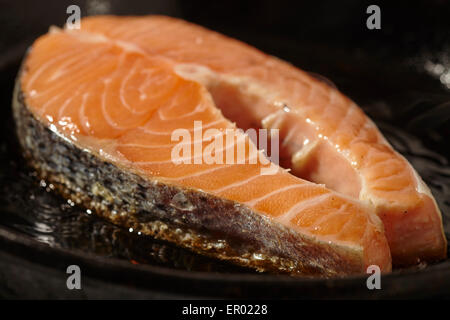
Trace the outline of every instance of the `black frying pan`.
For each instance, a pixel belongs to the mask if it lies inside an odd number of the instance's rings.
[[[450,260],[427,266],[422,265],[406,270],[398,270],[382,277],[382,290],[367,290],[366,277],[353,277],[338,279],[304,279],[262,274],[196,255],[163,242],[133,234],[88,215],[83,209],[71,206],[54,194],[44,182],[39,183],[25,166],[16,143],[10,109],[13,83],[22,57],[26,49],[38,35],[44,33],[50,24],[62,25],[67,17],[66,9],[69,4],[79,4],[84,15],[101,13],[134,14],[161,13],[180,17],[216,30],[245,41],[267,52],[287,60],[327,81],[331,81],[364,108],[395,147],[410,160],[431,188],[443,212],[446,235],[450,236],[450,151],[448,144],[450,119],[450,5],[445,1],[422,1],[392,4],[379,4],[382,11],[382,29],[369,31],[365,25],[367,3],[359,1],[332,1],[289,3],[262,1],[241,3],[202,1],[195,2],[177,1],[97,1],[30,1],[0,2],[0,19],[3,28],[0,37],[1,96],[3,109],[0,143],[0,297],[15,298],[311,298],[395,298],[450,297]],[[68,290],[66,286],[66,267],[73,264],[79,265],[82,271],[82,290]]]

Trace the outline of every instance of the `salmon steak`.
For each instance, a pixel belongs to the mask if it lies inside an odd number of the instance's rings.
[[[382,272],[391,272],[392,264],[400,266],[445,259],[447,249],[440,211],[429,189],[409,163],[392,148],[373,123],[355,103],[335,89],[291,65],[238,41],[182,20],[161,16],[125,17],[98,16],[81,19],[81,29],[60,29],[53,27],[33,44],[25,58],[17,79],[13,101],[13,109],[19,140],[26,158],[41,178],[51,184],[66,198],[131,231],[169,241],[198,253],[263,271],[328,277],[365,273],[369,265],[377,265]],[[249,133],[252,129],[268,132],[270,146],[278,142],[280,163],[268,156],[273,147],[261,148],[261,138],[254,139]]]

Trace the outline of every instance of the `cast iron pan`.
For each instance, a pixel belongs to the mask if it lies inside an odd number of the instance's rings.
[[[334,298],[395,298],[450,297],[450,259],[431,265],[422,264],[406,270],[396,270],[391,274],[382,276],[381,290],[367,290],[366,277],[352,277],[326,280],[261,274],[194,254],[167,243],[129,232],[105,222],[66,202],[54,193],[44,181],[37,181],[34,173],[26,167],[17,144],[11,112],[11,93],[20,62],[27,48],[38,35],[44,33],[50,24],[62,25],[67,16],[65,11],[68,5],[76,3],[81,7],[83,15],[100,13],[133,14],[161,13],[180,17],[206,26],[245,41],[267,52],[287,60],[327,82],[331,82],[357,102],[375,121],[391,143],[410,160],[431,188],[442,210],[447,239],[450,235],[450,149],[448,145],[450,118],[450,66],[449,7],[445,1],[419,1],[413,5],[380,4],[382,11],[382,29],[369,31],[365,25],[367,3],[359,1],[345,1],[296,4],[264,1],[243,3],[201,1],[193,3],[177,1],[136,2],[94,1],[50,1],[46,4],[28,1],[17,1],[12,4],[1,3],[0,20],[4,29],[0,39],[0,97],[2,104],[0,147],[0,297],[11,298]],[[78,264],[82,273],[82,290],[68,290],[66,286],[66,267]]]

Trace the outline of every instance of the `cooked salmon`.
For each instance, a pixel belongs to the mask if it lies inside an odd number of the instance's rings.
[[[237,41],[180,20],[161,16],[129,17],[100,16],[82,19],[81,30],[52,30],[34,43],[25,60],[16,85],[14,111],[19,138],[26,156],[42,177],[52,183],[67,197],[124,227],[170,241],[198,252],[262,270],[328,276],[366,272],[368,265],[378,265],[383,272],[391,271],[391,251],[395,263],[408,264],[423,260],[436,260],[445,257],[446,244],[439,210],[431,194],[412,167],[392,149],[373,124],[354,103],[340,93],[288,64]],[[284,168],[270,162],[252,139],[238,128],[278,129]],[[174,149],[181,144],[173,139],[178,129],[195,137],[184,144],[184,150],[194,151],[174,161]],[[197,148],[210,151],[212,159],[224,159],[231,154],[232,161],[206,161],[195,152]],[[196,135],[198,126],[212,135]]]
[[[112,39],[133,42],[149,54],[161,56],[174,62],[184,75],[205,85],[225,115],[235,120],[240,127],[279,128],[284,158],[290,159],[283,165],[292,169],[291,173],[306,180],[325,185],[329,188],[357,199],[372,207],[383,221],[394,264],[399,265],[408,265],[423,261],[433,261],[445,258],[447,249],[440,211],[429,189],[406,159],[393,150],[374,124],[355,103],[330,86],[314,79],[304,72],[283,61],[266,55],[244,44],[187,22],[165,17],[122,18],[105,17],[84,19],[84,30],[101,34]],[[291,112],[282,112],[287,109]]]

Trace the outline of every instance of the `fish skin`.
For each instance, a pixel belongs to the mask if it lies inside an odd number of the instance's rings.
[[[381,257],[366,257],[363,248],[356,246],[347,246],[336,243],[330,244],[302,234],[284,226],[242,204],[199,191],[164,183],[155,179],[148,179],[137,172],[112,163],[97,153],[80,147],[60,134],[51,130],[29,110],[20,91],[20,82],[16,86],[13,104],[14,115],[19,141],[30,166],[36,170],[40,178],[52,183],[57,191],[66,198],[91,210],[95,213],[117,225],[163,240],[169,241],[198,253],[262,271],[302,276],[332,277],[363,273],[369,264],[378,264],[383,272],[389,272],[391,268],[389,250],[379,221],[373,221],[375,228],[367,228],[375,234],[368,245],[373,247],[374,253],[381,253]],[[180,196],[188,200],[196,209],[188,211],[182,210],[173,205],[173,199]]]
[[[119,18],[111,16],[101,17],[89,17],[83,20],[83,30],[102,34],[113,39],[131,41],[150,54],[162,56],[179,64],[199,65],[212,71],[214,75],[209,77],[192,75],[212,92],[215,102],[224,104],[222,110],[227,117],[227,101],[232,99],[251,116],[246,120],[238,119],[238,126],[243,127],[251,126],[281,129],[285,156],[292,158],[285,165],[291,167],[294,174],[307,180],[327,185],[331,189],[344,193],[371,206],[382,220],[391,250],[394,266],[408,266],[422,261],[431,262],[445,259],[447,254],[447,242],[443,229],[441,213],[431,192],[408,161],[392,148],[375,125],[356,104],[335,89],[287,63],[263,53],[243,43],[182,20],[161,16]],[[316,147],[301,149],[306,139]],[[279,112],[283,105],[289,106],[290,113]],[[119,27],[125,25],[130,28]]]
[[[327,276],[364,273],[369,265],[378,264],[383,272],[391,271],[391,257],[381,222],[371,209],[349,198],[295,177],[280,168],[269,183],[256,183],[250,188],[234,188],[234,181],[223,182],[229,177],[268,179],[258,174],[261,165],[241,167],[233,165],[207,179],[176,179],[180,169],[194,171],[203,169],[176,166],[161,158],[157,167],[153,157],[161,157],[162,152],[142,152],[147,148],[170,142],[165,134],[170,126],[190,128],[200,105],[206,124],[219,128],[235,128],[215,106],[206,88],[197,82],[182,78],[172,72],[168,60],[151,57],[130,45],[109,41],[89,34],[57,31],[46,35],[37,40],[24,62],[24,67],[18,78],[13,106],[18,135],[26,156],[42,177],[58,186],[63,195],[93,210],[113,222],[178,244],[199,252],[262,270]],[[127,79],[128,73],[121,77],[115,74],[122,67],[126,70],[148,70],[158,81],[150,82],[160,96],[150,96],[155,90],[146,91],[154,103],[147,107],[136,104],[124,111],[123,95],[111,95],[107,106],[98,95],[88,96],[100,88],[114,86],[120,92],[120,85],[110,79]],[[281,200],[286,194],[272,194],[255,209],[255,191],[261,199],[280,188],[296,184],[305,190],[290,191],[288,199],[295,199],[291,209],[273,213],[286,203]],[[187,215],[185,210],[172,204],[175,197],[185,197],[198,209]],[[211,252],[215,247],[211,238],[220,233],[227,249]],[[83,55],[90,52],[97,55],[97,60],[85,60]],[[141,221],[138,213],[147,212],[150,221]],[[101,116],[103,108],[109,108],[111,119]],[[113,113],[120,109],[131,116],[118,117]],[[177,226],[176,214],[188,220]],[[136,93],[136,85],[124,94]],[[146,77],[136,79],[138,84],[145,83]],[[64,90],[68,90],[70,98],[64,99]],[[149,202],[157,206],[141,207]],[[142,196],[154,197],[143,202]],[[51,59],[46,59],[46,52],[51,52]],[[89,178],[89,172],[94,174],[95,179]],[[235,200],[238,195],[247,199]],[[246,138],[246,147],[252,143]],[[125,188],[121,194],[116,188]],[[116,176],[119,181],[110,181]],[[159,216],[163,221],[155,222]],[[123,212],[119,216],[113,212]],[[177,104],[180,98],[183,104]]]

